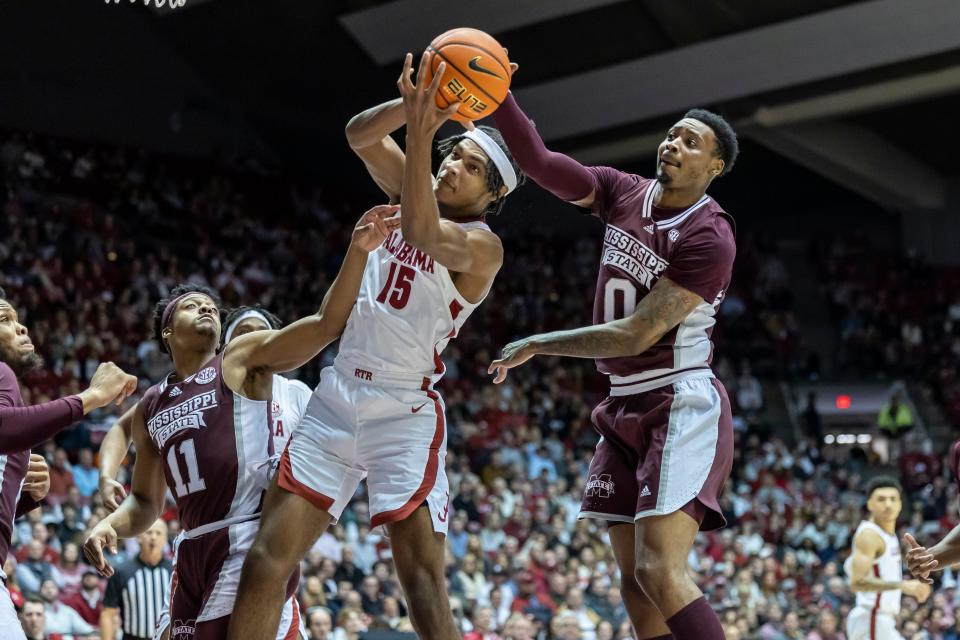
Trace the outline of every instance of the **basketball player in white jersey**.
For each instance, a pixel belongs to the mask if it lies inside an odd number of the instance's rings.
[[[897,629],[896,623],[900,608],[901,593],[912,596],[922,603],[931,595],[931,586],[916,580],[903,580],[901,551],[896,532],[896,523],[902,507],[900,485],[895,479],[880,476],[870,481],[867,491],[867,507],[870,517],[860,523],[853,536],[852,553],[845,563],[845,569],[851,586],[856,595],[856,604],[847,618],[847,640],[898,640],[902,638]]]
[[[283,451],[292,433],[301,420],[312,392],[308,386],[300,381],[276,373],[273,377],[270,417],[270,430],[272,434],[274,452]],[[105,506],[113,512],[126,497],[125,489],[115,478],[132,441],[132,428],[134,408],[130,408],[110,429],[101,444],[99,466],[101,475],[100,492]],[[280,329],[284,325],[279,318],[261,306],[241,306],[231,311],[224,320],[224,346],[234,339],[255,331]],[[157,623],[154,636],[155,640],[169,640],[169,602],[166,598]],[[290,628],[290,622],[281,618],[280,629]],[[272,472],[279,457],[278,453],[275,461],[263,471]],[[300,637],[306,637],[305,628],[300,624]],[[169,584],[164,595],[169,596]],[[285,607],[284,616],[289,614]]]
[[[507,195],[521,178],[496,130],[485,128],[439,142],[444,158],[435,177],[431,172],[431,149],[435,133],[456,107],[439,111],[433,103],[443,64],[429,86],[424,81],[426,57],[422,60],[416,86],[412,83],[412,57],[408,55],[398,84],[403,97],[360,113],[346,127],[350,144],[392,202],[401,202],[401,227],[369,256],[359,297],[349,319],[334,366],[324,370],[303,419],[281,459],[280,469],[265,498],[263,526],[245,563],[229,638],[259,640],[278,623],[270,607],[282,604],[284,582],[319,535],[340,516],[362,479],[367,478],[372,526],[387,527],[398,574],[418,637],[440,640],[459,638],[445,590],[444,542],[447,526],[449,492],[444,466],[446,435],[443,400],[432,387],[445,371],[439,354],[486,296],[504,259],[501,242],[485,223],[485,216],[498,211]],[[406,123],[406,155],[390,135]]]

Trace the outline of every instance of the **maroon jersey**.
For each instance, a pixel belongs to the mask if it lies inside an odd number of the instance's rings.
[[[594,305],[594,323],[599,324],[628,316],[662,276],[699,295],[704,301],[676,327],[668,332],[652,347],[637,356],[597,359],[598,371],[610,376],[611,388],[621,393],[634,393],[668,384],[693,371],[710,368],[713,346],[710,338],[717,310],[729,285],[736,250],[732,219],[713,199],[706,195],[686,210],[667,210],[652,206],[659,182],[606,167],[588,167],[597,182],[592,212],[606,223],[605,235]]]
[[[178,383],[161,382],[148,390],[142,401],[145,422],[149,435],[165,462],[164,469],[167,484],[175,498],[181,522],[187,530],[226,519],[258,514],[268,476],[271,444],[269,417],[271,401],[254,401],[235,393],[226,385],[222,375],[223,353],[203,365],[197,373]]]
[[[21,495],[29,463],[31,443],[38,444],[61,429],[83,417],[82,402],[76,395],[20,410],[24,405],[16,375],[6,363],[0,362],[0,409],[6,410],[0,424],[0,433],[6,454],[0,455],[0,579],[5,578],[2,566],[9,552],[15,518],[39,505],[28,495]],[[24,449],[19,451],[15,449],[20,446]]]

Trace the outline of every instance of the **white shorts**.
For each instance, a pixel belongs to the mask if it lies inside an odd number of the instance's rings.
[[[846,631],[847,640],[904,640],[896,628],[896,619],[894,615],[876,610],[859,607],[854,607],[847,618]]]
[[[446,439],[445,407],[439,393],[429,388],[411,389],[383,387],[364,380],[364,372],[358,370],[355,376],[347,376],[331,366],[322,371],[321,380],[309,402],[305,413],[281,458],[278,479],[279,486],[306,499],[319,509],[329,512],[334,519],[338,519],[362,480],[367,478],[372,528],[406,519],[419,506],[427,504],[435,531],[445,535],[447,531],[449,487],[445,471]]]
[[[7,640],[26,640],[24,632],[8,590],[4,582],[0,579],[0,638]]]

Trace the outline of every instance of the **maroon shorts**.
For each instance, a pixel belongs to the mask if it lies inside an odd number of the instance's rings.
[[[259,529],[259,520],[252,520],[214,531],[193,539],[183,538],[177,543],[174,574],[171,587],[170,621],[173,629],[183,629],[182,637],[191,637],[195,633],[197,639],[217,636],[219,627],[227,628],[236,597],[243,563]],[[296,570],[287,585],[287,601],[296,590],[300,575]],[[281,627],[289,616],[281,615]],[[293,627],[299,625],[299,615]],[[296,627],[292,636],[296,638]]]
[[[719,504],[719,496],[731,470],[733,454],[732,416],[728,397],[722,383],[711,377],[704,376],[683,380],[648,391],[626,396],[610,396],[594,409],[592,417],[595,428],[601,437],[592,460],[581,506],[580,517],[630,523],[647,516],[664,515],[683,510],[696,519],[705,532],[726,526]]]

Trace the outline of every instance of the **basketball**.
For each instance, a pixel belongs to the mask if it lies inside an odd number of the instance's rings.
[[[510,86],[511,74],[509,59],[505,50],[496,39],[482,31],[470,28],[458,28],[447,31],[435,38],[428,47],[431,57],[427,82],[431,81],[441,62],[446,62],[446,68],[437,93],[436,100],[438,108],[445,108],[457,101],[461,104],[453,119],[461,122],[483,118],[492,114],[505,99]]]

